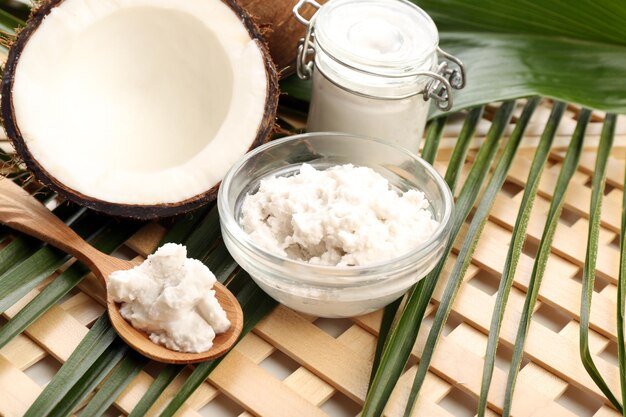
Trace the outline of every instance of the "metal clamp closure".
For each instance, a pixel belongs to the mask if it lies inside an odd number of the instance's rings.
[[[443,74],[450,82],[452,88],[457,89],[463,89],[466,84],[466,78],[465,69],[464,65],[461,60],[454,56],[444,51],[438,47],[437,50],[438,54],[443,57],[446,61],[443,62],[447,64],[443,70]],[[451,62],[455,67],[449,67]]]
[[[431,98],[435,101],[438,108],[443,111],[448,111],[453,107],[452,93],[452,89],[461,89],[465,87],[466,82],[465,69],[463,63],[457,58],[449,54],[438,47],[436,52],[445,59],[439,65],[436,72],[426,72],[422,74],[433,78],[426,87],[423,92],[423,96],[425,101]]]
[[[294,16],[302,25],[307,26],[309,25],[312,19],[308,20],[301,15],[300,11],[307,3],[313,7],[318,10],[321,8],[321,4],[314,0],[299,0],[292,10]]]
[[[294,6],[293,11],[294,16],[299,22],[307,27],[307,29],[305,37],[299,40],[296,67],[297,74],[300,79],[307,80],[311,78],[314,65],[313,59],[315,52],[313,45],[314,29],[316,15],[315,13],[309,21],[300,14],[300,11],[304,5],[308,4],[318,9],[322,6],[314,0],[299,0],[299,2]]]
[[[314,33],[313,31],[316,17],[314,15],[307,26],[306,37],[299,39],[296,66],[296,71],[299,78],[303,80],[307,80],[311,78],[313,72],[315,49],[313,46],[313,41]]]

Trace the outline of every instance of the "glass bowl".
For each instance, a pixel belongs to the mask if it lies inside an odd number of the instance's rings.
[[[227,248],[234,259],[264,291],[279,302],[297,311],[321,317],[350,317],[364,314],[383,307],[398,298],[429,272],[441,258],[449,236],[453,206],[453,197],[445,181],[429,163],[401,147],[380,140],[338,133],[309,133],[273,141],[250,152],[231,168],[223,180],[218,196],[218,205],[222,235]],[[440,224],[431,238],[410,252],[390,260],[366,266],[339,267],[315,265],[275,255],[257,245],[240,226],[239,221],[244,197],[257,191],[261,180],[269,176],[283,176],[296,174],[303,163],[307,163],[319,169],[346,163],[369,167],[388,179],[392,186],[403,192],[413,188],[423,191],[429,201],[433,216]]]

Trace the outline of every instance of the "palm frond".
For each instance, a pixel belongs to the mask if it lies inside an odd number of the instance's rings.
[[[622,403],[623,407],[622,412],[623,416],[626,417],[626,352],[624,318],[626,303],[626,193],[624,191],[622,205],[622,217],[620,237],[620,264],[617,295],[617,335],[618,357]]]
[[[23,20],[8,12],[0,8],[0,32],[10,36],[14,36],[16,32],[15,33],[16,28],[22,27],[26,24]]]
[[[394,301],[384,308],[383,315],[377,341],[376,349],[370,377],[370,383],[373,378],[378,367],[385,343],[393,325],[395,319],[403,297]],[[447,117],[443,116],[432,121],[428,127],[426,133],[426,137],[421,157],[428,162],[433,164],[435,160],[441,138],[447,121]]]
[[[124,357],[109,375],[104,383],[82,411],[80,417],[96,417],[102,415],[119,395],[130,383],[142,369],[149,360],[135,352],[129,352]]]
[[[511,238],[511,243],[508,250],[495,304],[487,343],[480,396],[478,406],[478,417],[484,417],[486,411],[488,395],[495,363],[498,340],[506,306],[513,282],[514,276],[524,243],[530,215],[538,189],[541,176],[545,167],[556,131],[566,107],[564,103],[556,102],[554,106],[541,138],[540,142],[532,162],[521,204]]]
[[[414,403],[425,379],[439,338],[450,313],[455,299],[473,255],[479,237],[482,232],[495,199],[503,185],[529,122],[540,100],[538,97],[529,100],[508,142],[497,163],[493,174],[479,203],[463,242],[453,269],[449,276],[448,281],[435,316],[433,324],[422,353],[404,415],[408,417],[412,411]]]
[[[470,145],[478,124],[484,112],[484,106],[480,106],[472,109],[467,114],[457,141],[457,143],[453,150],[445,175],[446,182],[452,191],[454,193],[469,149]]]
[[[592,190],[587,248],[583,273],[580,318],[580,353],[582,362],[589,375],[600,389],[618,410],[622,410],[622,406],[601,375],[594,362],[589,347],[589,324],[593,291],[595,279],[601,208],[605,185],[607,163],[613,142],[616,120],[615,115],[608,114],[605,121],[597,154],[592,184]]]
[[[455,212],[452,222],[451,237],[444,251],[444,255],[431,272],[410,293],[398,324],[391,333],[382,354],[380,364],[367,394],[362,415],[364,417],[373,417],[381,415],[395,384],[403,370],[417,336],[421,323],[437,282],[454,241],[471,210],[475,203],[483,183],[489,172],[489,168],[497,152],[502,135],[511,118],[515,106],[515,102],[505,102],[498,110],[485,142],[480,149],[466,181],[457,200]]]
[[[564,202],[565,194],[569,183],[577,168],[582,148],[585,130],[591,117],[591,111],[585,109],[580,113],[578,123],[566,155],[553,195],[544,229],[528,287],[527,294],[521,316],[508,376],[503,411],[503,416],[507,417],[510,415],[514,389],[522,358],[525,341],[530,324],[531,316],[535,306],[546,265],[551,249],[553,239]]]
[[[119,340],[116,340],[112,345],[108,347],[84,373],[81,377],[67,393],[58,404],[50,413],[51,416],[60,417],[70,416],[76,408],[80,406],[90,395],[95,388],[100,384],[119,363],[129,351],[129,347]]]
[[[182,371],[185,367],[181,365],[167,365],[161,370],[156,378],[128,416],[129,417],[144,417],[148,411],[167,387]]]
[[[61,403],[64,397],[72,388],[77,383],[78,383],[100,356],[116,339],[117,335],[110,323],[107,313],[104,313],[94,324],[85,337],[71,355],[58,372],[27,411],[24,417],[39,417],[49,415],[50,412]]]
[[[423,159],[431,164],[435,161],[440,142],[447,120],[447,116],[441,116],[431,122],[426,131],[426,136],[421,155],[422,159]]]

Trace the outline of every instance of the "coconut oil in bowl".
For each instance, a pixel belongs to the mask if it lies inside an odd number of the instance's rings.
[[[218,203],[223,239],[231,255],[265,292],[284,305],[307,314],[325,317],[349,317],[364,314],[380,308],[398,298],[432,269],[442,256],[449,234],[453,203],[452,196],[442,177],[427,163],[407,150],[383,141],[350,135],[330,133],[314,133],[290,137],[269,143],[250,153],[230,170],[220,188]],[[318,170],[349,164],[359,167],[367,167],[384,177],[398,193],[418,189],[430,203],[428,209],[433,219],[437,224],[429,238],[408,252],[389,259],[364,265],[342,266],[314,264],[278,255],[258,244],[244,229],[241,223],[243,206],[246,196],[257,193],[261,181],[266,178],[292,176],[298,174],[305,163]]]

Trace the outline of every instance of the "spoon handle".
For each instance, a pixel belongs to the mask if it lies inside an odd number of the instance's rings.
[[[96,260],[103,255],[90,245],[82,238],[38,201],[28,193],[8,178],[0,178],[0,222],[14,229],[45,242],[70,254],[84,263],[91,269],[98,266]]]

